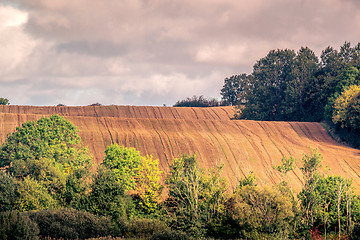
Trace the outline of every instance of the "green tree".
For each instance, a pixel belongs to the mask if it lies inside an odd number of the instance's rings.
[[[158,206],[160,200],[160,196],[163,188],[161,184],[161,180],[162,172],[159,168],[159,160],[155,159],[151,156],[141,156],[140,152],[133,148],[127,148],[123,146],[119,146],[118,144],[111,144],[105,152],[105,156],[103,166],[113,171],[119,185],[124,191],[134,190],[141,199],[138,203],[145,213],[154,213]]]
[[[141,162],[137,170],[135,178],[136,178],[136,184],[135,189],[138,193],[138,194],[141,199],[140,205],[144,209],[146,213],[153,213],[157,210],[163,188],[162,181],[162,172],[159,167],[159,159],[153,159],[152,155],[149,155],[142,157]]]
[[[113,144],[108,146],[105,152],[105,157],[103,163],[104,166],[112,170],[117,178],[117,180],[124,190],[133,190],[136,185],[136,176],[140,165],[142,160],[142,157],[139,151],[134,148],[127,148],[123,146],[119,146],[118,144]]]
[[[276,188],[254,186],[248,185],[238,189],[234,194],[233,197],[228,200],[227,207],[227,214],[233,226],[233,238],[254,239],[267,239],[271,237],[280,237],[284,239],[289,239],[289,235],[292,227],[290,224],[294,216],[292,209],[292,202],[290,198],[283,194]]]
[[[239,75],[234,75],[228,78],[225,78],[223,87],[221,90],[222,99],[227,105],[231,105],[234,106],[240,104],[244,104],[246,101],[246,96],[249,86],[251,75],[241,74]]]
[[[8,99],[4,98],[0,98],[0,105],[9,105],[10,103]]]
[[[325,236],[330,232],[336,232],[340,235],[344,233],[351,235],[356,220],[359,213],[359,201],[354,193],[351,180],[338,176],[319,176],[314,188],[314,193],[317,197],[316,202],[316,207],[314,213],[314,222],[311,228],[319,228],[323,225],[323,232]]]
[[[180,100],[176,102],[173,106],[174,107],[214,107],[222,105],[222,102],[220,102],[215,98],[204,97],[203,95],[199,96],[194,96],[190,98],[189,97],[183,100]]]
[[[300,169],[303,174],[305,182],[304,186],[298,197],[301,202],[305,216],[306,224],[308,226],[313,226],[315,217],[315,213],[317,209],[318,203],[318,197],[315,191],[316,184],[319,178],[318,169],[322,160],[322,156],[317,149],[311,149],[309,154],[304,154],[302,159],[303,165]]]
[[[57,115],[45,118],[45,116],[37,121],[31,121],[24,123],[21,127],[17,127],[16,131],[8,136],[0,151],[0,166],[5,168],[8,173],[17,178],[19,182],[27,178],[31,185],[38,186],[32,189],[41,189],[44,187],[51,196],[53,196],[60,206],[64,206],[71,205],[76,206],[88,188],[87,179],[90,175],[90,170],[92,162],[92,158],[85,147],[84,148],[78,135],[78,131],[72,123]]]
[[[285,175],[286,175],[290,188],[292,195],[293,193],[293,192],[292,188],[288,174],[288,172],[292,171],[294,169],[294,165],[296,161],[296,159],[295,158],[291,156],[290,158],[286,159],[285,155],[282,159],[282,164],[277,166],[273,166],[273,168],[277,170],[281,173]]]
[[[356,85],[353,85],[343,91],[339,97],[335,99],[333,108],[333,112],[332,121],[337,124],[344,128],[350,128],[360,129],[360,124],[359,119],[360,111],[358,101],[360,93],[360,86]]]
[[[350,67],[345,69],[337,76],[337,83],[333,91],[334,91],[328,99],[327,104],[325,107],[325,116],[327,119],[331,119],[334,113],[334,105],[336,100],[342,93],[342,92],[348,88],[353,85],[360,85],[359,70],[354,67]]]
[[[23,180],[19,182],[19,185],[17,190],[19,194],[19,198],[17,200],[15,204],[15,209],[22,211],[36,210],[41,209],[52,208],[56,208],[58,204],[47,190],[42,184],[28,176]]]
[[[0,212],[13,210],[14,205],[17,198],[17,187],[15,178],[11,176],[7,173],[4,171],[0,171]]]
[[[315,54],[311,49],[302,47],[297,53],[294,60],[293,73],[293,77],[286,85],[286,102],[284,103],[286,106],[285,111],[288,119],[300,121],[311,119],[311,120],[318,119],[317,112],[312,109],[319,107],[315,104],[314,100],[317,89],[317,79],[315,78],[316,74],[319,70],[320,66],[318,62],[318,59]]]
[[[0,212],[0,239],[9,240],[38,240],[39,229],[37,224],[29,219],[28,217],[16,211],[8,211],[4,212]]]
[[[286,93],[287,85],[294,77],[294,69],[296,53],[292,50],[285,49],[283,50],[270,51],[267,56],[259,60],[254,66],[252,75],[253,77],[249,85],[250,86],[246,101],[244,110],[242,112],[240,117],[244,119],[265,120],[283,120],[287,118]]]
[[[245,186],[257,186],[256,176],[252,170],[248,176],[246,176],[242,177],[239,181],[238,185],[235,191],[239,190],[239,188],[241,188]]]
[[[171,215],[170,221],[170,226],[176,229],[188,232],[195,237],[206,236],[207,228],[216,225],[216,221],[219,221],[221,212],[224,208],[226,185],[226,181],[220,177],[221,168],[216,168],[209,172],[206,172],[198,166],[195,156],[190,156],[184,155],[180,158],[174,159],[170,169],[170,174],[167,176],[166,183],[169,189],[169,196],[166,202],[168,210]]]
[[[358,133],[360,133],[360,90],[358,93],[353,96],[351,100],[347,106],[346,111],[346,116],[347,126],[348,126],[352,129],[353,129]]]
[[[129,196],[126,196],[124,186],[119,183],[118,178],[112,170],[105,167],[101,165],[98,169],[91,186],[91,191],[86,199],[85,210],[94,214],[98,215],[107,216],[111,216],[114,221],[117,222],[128,219],[128,218],[132,217],[134,211],[132,207],[132,201]]]

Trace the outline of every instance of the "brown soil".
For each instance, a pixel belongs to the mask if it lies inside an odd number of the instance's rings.
[[[142,154],[150,154],[159,159],[161,168],[166,172],[169,168],[173,158],[185,154],[195,154],[201,166],[207,168],[220,164],[224,164],[224,174],[230,181],[230,188],[234,188],[239,178],[253,171],[262,185],[278,183],[283,177],[271,166],[280,164],[283,156],[293,156],[297,158],[297,168],[289,174],[291,184],[296,190],[300,190],[303,178],[300,171],[302,154],[310,152],[309,147],[318,148],[324,159],[322,163],[323,168],[327,167],[331,169],[325,173],[329,175],[334,174],[352,178],[355,186],[359,189],[360,181],[360,151],[340,144],[333,140],[319,123],[248,121],[250,120],[229,120],[235,114],[235,109],[231,107],[197,108],[154,107],[136,106],[39,107],[11,105],[9,106],[0,106],[0,143],[4,142],[7,134],[15,131],[16,127],[29,120],[36,120],[43,116],[58,114],[64,116],[79,128],[81,137],[84,143],[94,155],[97,165],[102,161],[106,147],[112,143],[138,148]]]

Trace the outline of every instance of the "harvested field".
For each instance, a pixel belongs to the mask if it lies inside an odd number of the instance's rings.
[[[239,178],[253,171],[258,177],[261,184],[271,184],[278,183],[282,176],[271,167],[276,164],[280,164],[282,156],[295,156],[298,160],[296,169],[289,175],[291,183],[296,190],[300,190],[302,178],[300,170],[302,154],[309,152],[309,147],[318,148],[324,158],[322,165],[330,168],[327,174],[335,174],[344,176],[352,179],[355,186],[360,190],[360,150],[347,147],[336,142],[328,135],[323,127],[318,123],[284,122],[264,122],[244,120],[229,120],[236,111],[231,107],[194,108],[127,106],[46,107],[17,106],[0,106],[0,143],[4,142],[7,134],[13,131],[25,121],[38,119],[42,116],[57,114],[64,116],[79,128],[81,137],[84,143],[94,155],[96,163],[100,163],[103,159],[105,148],[112,143],[116,143],[130,147],[135,147],[144,154],[150,154],[160,159],[160,164],[164,172],[168,170],[173,158],[185,154],[196,154],[201,166],[207,168],[220,164],[224,164],[224,175],[230,180],[231,188],[235,186]]]

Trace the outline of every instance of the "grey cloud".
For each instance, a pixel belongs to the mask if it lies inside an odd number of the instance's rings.
[[[128,51],[126,47],[126,46],[115,44],[111,42],[107,41],[92,42],[80,41],[76,41],[72,42],[60,43],[55,47],[57,51],[61,52],[63,51],[73,53],[77,53],[85,55],[91,55],[99,57],[114,57],[123,55],[127,53]]]
[[[178,0],[172,1],[150,0],[92,0],[50,0],[15,0],[20,9],[28,15],[28,23],[17,30],[35,43],[26,50],[32,54],[22,54],[22,61],[11,70],[7,70],[0,84],[6,81],[13,86],[17,103],[26,104],[55,104],[61,102],[68,105],[85,104],[100,102],[107,104],[171,105],[177,100],[196,94],[218,97],[225,77],[243,72],[250,73],[256,60],[266,55],[269,50],[279,48],[290,48],[296,51],[302,46],[308,46],[318,54],[329,45],[337,48],[346,41],[356,44],[360,37],[359,27],[360,7],[357,0],[292,0],[238,0]],[[0,62],[6,64],[7,59],[0,56]],[[26,38],[18,44],[22,50]],[[7,91],[0,87],[0,95]]]

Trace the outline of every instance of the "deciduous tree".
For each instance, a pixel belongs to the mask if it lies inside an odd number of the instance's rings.
[[[0,105],[9,105],[10,103],[8,99],[4,98],[0,98]]]
[[[87,178],[89,178],[92,161],[92,157],[83,146],[76,127],[72,123],[57,115],[48,117],[44,117],[36,121],[30,121],[25,123],[20,127],[16,128],[16,131],[8,136],[0,151],[0,166],[5,168],[8,173],[17,178],[20,182],[25,180],[27,181],[22,183],[25,189],[45,189],[57,202],[61,206],[71,205],[76,206],[77,202],[83,197],[83,193],[87,192],[88,184]]]

